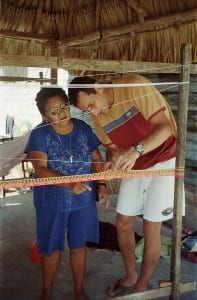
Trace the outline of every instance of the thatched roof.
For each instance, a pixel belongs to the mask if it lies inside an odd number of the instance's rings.
[[[84,70],[84,66],[80,65],[80,59],[94,62],[98,60],[106,61],[111,60],[122,61],[180,63],[180,48],[182,43],[192,43],[192,62],[197,61],[197,0],[72,0],[0,0],[0,64],[15,64],[29,66],[57,66],[57,61],[52,59],[59,59],[58,64],[64,68]],[[92,64],[92,70],[97,68],[97,65]],[[73,63],[69,64],[71,58]],[[88,64],[87,68],[91,68]]]

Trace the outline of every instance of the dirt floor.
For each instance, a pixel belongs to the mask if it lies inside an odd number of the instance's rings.
[[[32,192],[29,191],[23,194],[12,196],[6,196],[5,200],[0,199],[1,202],[0,215],[0,300],[37,300],[39,295],[41,286],[40,273],[40,264],[31,261],[30,256],[30,249],[32,244],[35,239],[35,225],[34,210],[32,202]],[[117,279],[121,278],[124,269],[120,252],[108,250],[88,248],[88,257],[86,277],[86,291],[91,300],[103,300],[107,299],[105,292],[107,285]],[[53,300],[73,300],[73,284],[72,277],[68,261],[68,251],[66,248],[54,285]],[[170,278],[170,257],[161,258],[158,267],[153,276],[150,282],[150,289],[158,287],[159,281],[168,281]],[[181,281],[186,282],[197,281],[197,264],[190,262],[185,258],[181,258]],[[107,211],[99,206],[99,220],[107,222],[114,223],[115,219],[115,211],[113,203]],[[182,294],[180,300],[192,300],[197,299],[197,292],[192,291]],[[171,231],[169,228],[163,226],[161,234],[170,237]],[[141,235],[141,219],[139,218],[136,227],[136,232]],[[137,265],[138,272],[140,267],[140,261]],[[166,296],[158,299],[168,299]]]

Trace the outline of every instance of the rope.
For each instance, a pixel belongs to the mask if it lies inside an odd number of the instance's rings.
[[[3,180],[0,183],[0,188],[4,189],[13,188],[25,187],[29,186],[30,187],[37,186],[48,185],[77,182],[89,181],[102,180],[106,180],[122,178],[143,177],[150,177],[169,176],[184,177],[184,168],[179,168],[177,169],[173,169],[151,170],[133,170],[125,172],[126,171],[108,171],[97,173],[86,174],[80,175],[62,176],[56,177],[38,178],[34,179],[30,178]]]

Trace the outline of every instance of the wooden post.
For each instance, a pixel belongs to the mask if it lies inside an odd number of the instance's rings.
[[[43,72],[39,72],[40,82],[40,86],[44,85],[43,84]]]
[[[51,76],[50,74],[51,80],[51,84],[57,84],[57,73],[58,75],[57,69],[52,68],[50,71],[51,71]]]
[[[172,231],[172,248],[171,267],[171,271],[172,293],[170,299],[172,300],[176,300],[180,299],[180,272],[181,250],[181,242],[182,220],[182,203],[183,195],[184,177],[179,176],[175,178],[174,208],[174,213]],[[177,143],[176,166],[176,171],[184,169],[185,165],[185,154],[186,144],[187,124],[188,105],[189,91],[189,83],[184,83],[179,86],[178,114],[177,127],[178,127],[177,138]],[[181,52],[182,68],[180,76],[180,82],[189,82],[190,78],[190,70],[191,48],[191,44],[187,44],[181,46]]]
[[[51,84],[57,84],[58,73],[58,69],[56,68],[51,68],[50,70]],[[54,56],[58,55],[57,54],[57,46],[55,42],[54,42],[50,51],[51,51],[51,55]]]

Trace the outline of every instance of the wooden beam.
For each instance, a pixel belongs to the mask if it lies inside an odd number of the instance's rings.
[[[48,34],[39,34],[26,32],[10,31],[0,29],[0,37],[9,38],[25,40],[33,40],[43,42],[47,42],[54,41],[55,39],[54,35]]]
[[[57,45],[59,46],[64,45],[67,47],[77,46],[78,45],[90,43],[100,40],[101,36],[101,32],[99,31],[95,31],[97,32],[89,33],[91,34],[77,36],[70,38],[62,39],[57,41]]]
[[[172,287],[165,287],[161,288],[155,289],[144,291],[145,292],[134,293],[127,295],[123,296],[113,297],[114,300],[140,300],[155,299],[159,299],[165,296],[169,296],[171,295]],[[184,293],[190,291],[196,290],[196,282],[192,282],[188,283],[180,283],[180,289],[181,293]]]
[[[53,84],[57,84],[58,78],[58,71],[57,67],[55,68],[51,68],[50,71],[51,83]],[[55,57],[57,56],[57,48],[55,43],[54,42],[51,48],[51,55]]]
[[[81,36],[76,36],[73,38],[68,39],[64,39],[57,41],[58,46],[59,45],[64,45],[64,44],[68,47],[74,46],[91,42],[101,38],[101,34],[104,41],[110,38],[120,37],[126,35],[124,34],[129,34],[132,32],[138,32],[140,33],[155,30],[155,26],[163,26],[164,28],[172,26],[177,22],[182,22],[182,24],[193,21],[197,21],[197,9],[193,9],[185,12],[178,13],[166,15],[166,16],[147,19],[145,20],[143,25],[139,24],[138,22],[131,24],[129,24],[119,27],[107,29],[100,31],[93,32],[89,34]],[[162,30],[162,28],[159,29]]]
[[[51,68],[50,71],[51,80],[51,84],[57,84],[58,78],[57,79],[58,75],[58,70],[53,68]]]
[[[58,64],[58,60],[57,57],[47,56],[34,56],[16,55],[0,55],[0,65],[3,66],[15,66],[34,67],[41,67],[45,68],[54,67],[56,68]]]
[[[197,9],[193,9],[195,10],[192,10],[180,13],[171,14],[160,17],[153,18],[147,19],[145,20],[143,25],[142,25],[138,23],[128,24],[117,28],[113,30],[113,28],[108,30],[104,30],[103,34],[103,38],[108,38],[114,36],[123,35],[132,31],[139,32],[146,32],[151,30],[155,30],[155,26],[164,26],[164,28],[168,27],[173,26],[175,22],[180,21],[184,23],[186,23],[190,21],[196,21],[197,19]]]
[[[172,242],[171,269],[172,293],[171,300],[178,300],[180,291],[179,289],[180,277],[180,268],[181,246],[181,240],[182,218],[182,204],[184,193],[184,177],[179,176],[175,178],[174,206],[173,224],[172,231]],[[186,137],[187,131],[187,116],[188,112],[189,90],[189,84],[179,85],[178,117],[177,124],[177,143],[176,166],[176,170],[184,170],[185,166]],[[186,45],[182,45],[181,49],[182,67],[180,75],[180,82],[190,82],[190,71],[191,49],[191,43]]]
[[[180,73],[181,64],[165,63],[143,62],[124,61],[108,60],[100,60],[94,59],[90,60],[80,59],[72,59],[60,57],[44,56],[10,55],[6,55],[0,54],[0,66],[13,66],[32,67],[55,68],[60,68],[68,70],[86,70],[98,72],[98,71],[107,72],[127,72],[150,73],[172,73],[176,74]],[[190,69],[190,74],[197,74],[197,64],[191,64]]]
[[[0,76],[0,81],[11,82],[22,81],[26,81],[31,82],[29,81],[37,82],[41,82],[39,81],[46,82],[51,82],[51,79],[46,79],[46,78],[41,80],[40,78],[28,77],[23,77],[7,76]]]

